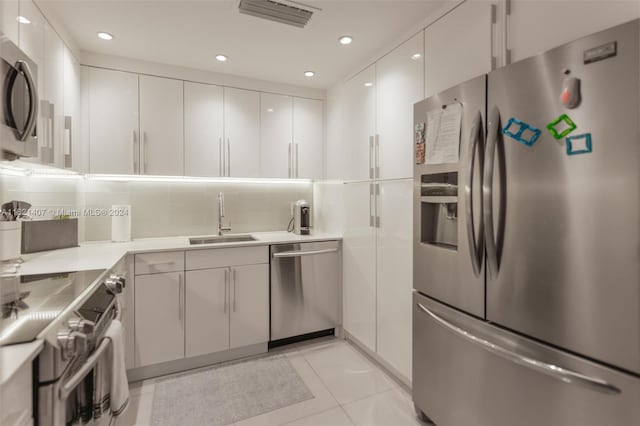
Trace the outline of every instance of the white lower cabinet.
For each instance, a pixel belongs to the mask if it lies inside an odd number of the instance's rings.
[[[377,354],[406,378],[411,378],[412,348],[412,289],[413,285],[412,230],[413,180],[401,180],[380,182],[377,208],[380,224],[376,235],[377,251],[376,273],[377,277]]]
[[[251,247],[136,254],[134,262],[136,274],[134,285],[135,327],[135,362],[133,367],[144,367],[165,362],[211,354],[258,344],[266,344],[269,339],[269,279],[268,246],[255,246]]]
[[[186,272],[185,302],[186,320],[185,353],[187,357],[196,356],[225,350],[229,349],[229,312],[228,299],[229,287],[228,282],[229,268],[218,268]]]
[[[343,278],[343,321],[345,331],[371,351],[377,353],[381,359],[408,380],[411,376],[411,344],[412,251],[412,179],[344,184],[344,195]]]
[[[232,349],[269,341],[269,267],[267,263],[259,265],[249,265],[230,268],[231,279],[230,292],[230,348]]]
[[[373,183],[352,183],[344,185],[344,224],[343,247],[343,325],[345,330],[372,351],[376,351],[376,236],[375,229],[370,222],[374,215],[373,206],[373,198],[370,193]]]
[[[184,357],[184,326],[185,318],[183,292],[184,278],[183,271],[135,276],[135,324],[136,346],[136,367],[145,366],[179,359]]]

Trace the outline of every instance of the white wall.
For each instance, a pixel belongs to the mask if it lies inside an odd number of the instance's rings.
[[[513,62],[529,57],[560,45],[608,28],[640,17],[640,1],[636,0],[552,0],[512,0],[511,7],[511,14],[507,38]]]
[[[233,232],[281,231],[286,229],[290,219],[290,204],[299,199],[313,200],[313,185],[309,183],[286,184],[234,183],[128,182],[113,182],[78,179],[66,179],[0,175],[0,202],[19,200],[31,203],[34,208],[52,211],[108,208],[116,204],[128,204],[132,206],[132,238],[140,238],[174,236],[208,235],[216,233],[218,220],[217,201],[217,192],[225,192],[225,225],[230,221]],[[80,217],[79,237],[81,241],[111,240],[111,217]]]

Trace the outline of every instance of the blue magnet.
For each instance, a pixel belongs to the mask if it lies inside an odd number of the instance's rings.
[[[510,118],[507,124],[503,129],[502,132],[506,135],[527,146],[532,146],[536,142],[540,135],[541,131],[533,126],[530,125],[515,118]],[[515,132],[510,130],[512,126],[517,128]]]
[[[590,133],[587,133],[566,138],[566,145],[567,155],[574,155],[590,153],[592,152],[592,138]],[[575,147],[574,144],[578,144],[578,147]]]

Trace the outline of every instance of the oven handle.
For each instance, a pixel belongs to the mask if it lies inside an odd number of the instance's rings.
[[[60,395],[63,400],[65,400],[95,366],[101,357],[108,348],[111,343],[111,339],[107,337],[102,339],[100,344],[96,349],[87,359],[83,366],[60,388]],[[122,316],[122,308],[118,299],[116,298],[115,312],[114,319],[120,321]]]
[[[83,366],[60,388],[60,395],[61,399],[66,400],[68,397],[94,367],[111,344],[111,338],[105,337],[101,342],[97,349],[89,356]]]
[[[27,63],[21,59],[16,62],[16,69],[24,75],[27,83],[27,86],[31,100],[28,119],[23,132],[19,134],[19,138],[21,141],[25,141],[33,131],[36,124],[38,109],[38,97],[36,87],[31,72]]]

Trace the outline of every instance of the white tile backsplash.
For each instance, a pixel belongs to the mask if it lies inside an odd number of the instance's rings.
[[[61,179],[0,175],[0,202],[15,200],[27,201],[37,208],[55,211],[59,209],[76,210],[109,208],[113,205],[122,204],[131,205],[132,224],[132,238],[140,238],[189,235],[214,234],[217,230],[218,217],[217,194],[223,191],[225,196],[225,224],[231,222],[232,232],[249,232],[285,230],[290,220],[290,204],[301,198],[313,203],[313,183],[259,183],[159,182],[134,181],[128,182],[113,182],[82,179]],[[111,236],[111,218],[103,216],[85,216],[80,217],[79,237],[83,241],[109,240]]]

